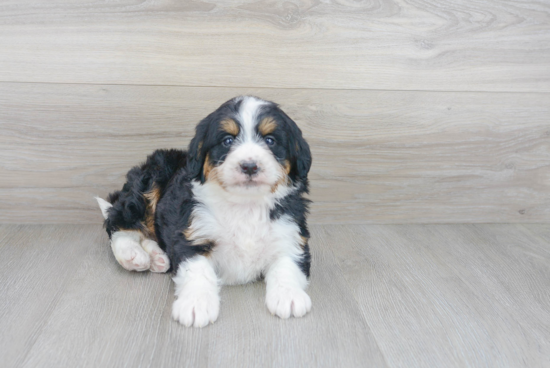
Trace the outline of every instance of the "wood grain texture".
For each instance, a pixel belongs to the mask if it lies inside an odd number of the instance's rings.
[[[265,285],[261,283],[246,285],[244,291],[242,286],[226,287],[222,290],[222,310],[220,314],[220,323],[212,325],[211,336],[217,336],[211,340],[209,352],[211,367],[241,366],[248,367],[360,367],[366,364],[370,367],[387,367],[387,366],[367,323],[362,319],[360,309],[348,287],[341,271],[335,262],[328,247],[324,246],[316,249],[313,253],[313,257],[309,292],[313,305],[312,310],[305,318],[284,320],[271,316],[265,305]],[[313,227],[311,244],[318,244],[321,240]],[[243,332],[243,321],[250,327]]]
[[[100,237],[96,226],[81,226],[77,228],[64,226],[30,226],[4,226],[0,228],[0,284],[0,366],[5,367],[21,366],[28,352],[32,349],[72,280],[73,274],[81,265],[82,261],[89,250],[85,245],[96,244]],[[81,240],[86,238],[87,244]]]
[[[187,147],[196,123],[224,101],[239,94],[252,94],[278,102],[297,121],[311,145],[314,161],[310,176],[312,187],[312,223],[391,223],[550,222],[550,93],[473,93],[400,91],[301,90],[169,87],[163,86],[133,86],[0,83],[0,222],[23,223],[99,223],[101,217],[93,196],[104,196],[123,185],[125,173],[156,148]]]
[[[346,367],[359,366],[399,368],[436,367],[548,367],[550,362],[550,245],[547,225],[316,225],[311,227],[313,260],[311,284],[308,290],[313,302],[312,312],[302,319],[281,320],[270,315],[264,304],[265,288],[262,282],[222,288],[220,317],[214,325],[201,329],[183,328],[170,317],[173,289],[169,275],[127,272],[118,265],[112,256],[104,230],[98,225],[0,225],[0,328],[0,366],[5,367],[112,367],[117,366],[140,367],[194,366],[209,367]]]
[[[75,248],[90,250],[77,263],[78,269],[66,284],[62,295],[58,297],[55,309],[39,322],[42,327],[30,351],[19,352],[20,360],[12,366],[107,367],[119,366],[142,367],[193,366],[224,367],[342,367],[359,366],[368,361],[371,367],[387,367],[367,324],[362,319],[357,303],[347,288],[343,275],[326,250],[319,250],[316,255],[309,292],[315,304],[314,309],[308,316],[301,319],[281,320],[271,315],[264,304],[265,286],[261,282],[243,286],[223,288],[220,318],[215,324],[203,329],[186,328],[171,320],[171,307],[173,300],[173,287],[169,275],[161,274],[126,272],[116,263],[107,244],[106,236],[100,226],[77,226],[63,225],[44,229],[65,229],[69,232],[81,231],[82,238],[74,244]],[[61,242],[47,253],[52,257],[68,245]],[[0,323],[8,321],[15,315],[11,312],[3,315]],[[26,323],[19,333],[24,335],[33,331]],[[19,342],[5,340],[0,347],[6,348]],[[41,239],[32,233],[26,233],[26,237],[33,237],[37,243]],[[13,277],[7,273],[1,280],[11,282]],[[9,295],[6,304],[11,304],[13,295]],[[334,314],[338,313],[338,323],[334,323]],[[90,237],[90,228],[94,228],[94,234]],[[45,287],[43,294],[47,295],[49,288]],[[21,229],[14,226],[12,232]],[[312,241],[317,241],[314,234]]]
[[[177,2],[170,0],[147,1],[125,0],[113,2],[65,0],[52,2],[11,1],[0,4],[0,80],[21,82],[132,84],[244,87],[430,90],[457,91],[509,91],[550,92],[550,5],[545,1],[498,0],[430,1],[407,0],[325,1],[298,0],[279,2],[269,0],[225,2],[199,1]]]
[[[330,244],[340,244],[334,248],[334,254],[341,266],[386,359],[390,367],[481,367],[547,367],[550,363],[550,300],[548,290],[550,282],[550,246],[514,225],[433,225],[429,226],[407,225],[376,226],[324,226],[320,237]]]
[[[208,337],[208,330],[203,334],[197,330],[186,330],[184,336],[173,336],[169,308],[172,301],[171,281],[169,275],[148,273],[130,273],[121,268],[115,261],[108,243],[107,236],[100,226],[94,226],[96,237],[90,240],[84,237],[74,246],[90,249],[77,271],[72,276],[69,284],[58,303],[58,307],[49,317],[32,349],[23,361],[22,367],[39,367],[46,366],[69,367],[139,367],[162,366],[154,354],[165,350],[164,344],[173,344],[170,349],[171,354],[179,359],[178,365],[189,366],[199,366],[203,355],[204,344],[202,338]]]

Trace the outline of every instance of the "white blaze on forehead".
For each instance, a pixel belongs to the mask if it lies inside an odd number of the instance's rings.
[[[239,110],[239,118],[241,125],[242,123],[243,134],[242,138],[244,142],[249,142],[253,141],[255,136],[256,136],[255,129],[257,121],[257,116],[260,110],[260,107],[267,104],[267,102],[263,100],[248,96],[244,97]]]

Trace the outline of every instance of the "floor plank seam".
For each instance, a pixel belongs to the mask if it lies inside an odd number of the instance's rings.
[[[384,363],[387,368],[391,367],[387,360],[386,355],[380,346],[378,337],[376,335],[375,331],[369,323],[367,317],[364,312],[358,299],[353,291],[345,272],[344,273],[339,262],[334,262],[341,275],[345,282],[348,294],[352,296],[353,299],[356,303],[356,305],[363,319],[363,323],[368,327],[369,331],[373,336],[378,350],[382,356]],[[337,259],[331,247],[327,247],[331,254],[333,260]]]
[[[447,89],[443,90],[429,89],[397,89],[375,88],[336,88],[326,87],[322,88],[316,87],[282,87],[260,86],[224,85],[214,85],[158,84],[131,83],[102,83],[80,82],[55,82],[33,81],[18,81],[0,80],[0,84],[4,83],[21,84],[63,85],[94,86],[110,86],[163,87],[209,89],[222,89],[275,90],[296,90],[319,91],[362,91],[385,92],[400,92],[423,93],[458,93],[509,94],[526,94],[549,95],[550,91],[530,90],[453,90]]]
[[[159,318],[158,318],[155,330],[154,346],[151,350],[149,363],[148,366],[149,368],[154,366],[153,363],[155,354],[157,350],[159,333],[161,325],[163,324],[163,320],[164,314],[161,312],[165,310],[169,300],[172,298],[170,298],[171,280],[169,276],[170,280],[164,284],[166,284],[164,301],[159,300],[157,306],[159,313]],[[162,308],[159,308],[161,303],[162,303]]]
[[[68,282],[64,284],[64,288],[57,293],[54,300],[50,304],[47,313],[41,317],[39,325],[36,330],[37,332],[29,334],[33,337],[32,341],[28,347],[25,355],[21,356],[16,362],[15,367],[21,367],[25,366],[28,360],[30,354],[33,349],[44,331],[53,314],[57,308],[64,294],[66,288],[68,284]]]

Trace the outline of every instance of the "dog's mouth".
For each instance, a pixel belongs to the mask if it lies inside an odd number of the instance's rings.
[[[250,180],[245,181],[242,185],[246,187],[250,187],[253,188],[257,187],[261,185],[263,185],[264,184],[259,182],[252,180],[254,179],[250,179]]]
[[[253,188],[257,187],[261,185],[264,185],[263,181],[259,180],[255,177],[254,176],[245,179],[239,182],[237,185],[244,187],[248,187]]]
[[[256,176],[252,176],[252,177],[245,178],[233,184],[232,186],[236,189],[247,191],[253,191],[262,190],[263,188],[270,187],[270,184],[261,179]]]
[[[227,190],[246,195],[249,194],[256,194],[270,191],[270,189],[274,184],[274,180],[265,169],[263,166],[258,165],[254,172],[246,173],[241,166],[233,167],[230,169],[221,170],[220,181],[223,182],[223,185]]]
[[[240,173],[237,180],[236,184],[243,187],[250,187],[252,188],[267,184],[266,182],[265,184],[265,178],[260,169],[259,171],[253,174],[248,174]]]

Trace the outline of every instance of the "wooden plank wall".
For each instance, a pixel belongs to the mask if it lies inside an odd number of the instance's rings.
[[[23,223],[96,223],[102,219],[91,196],[103,196],[122,185],[125,172],[155,148],[187,146],[195,124],[224,101],[238,94],[252,94],[278,102],[300,124],[315,154],[312,172],[312,223],[377,223],[550,222],[550,1],[448,0],[308,1],[132,1],[59,0],[44,2],[16,0],[0,2],[0,222]]]

